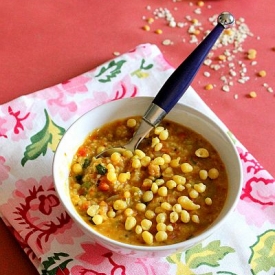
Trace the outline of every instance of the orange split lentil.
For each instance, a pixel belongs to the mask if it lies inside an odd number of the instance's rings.
[[[154,33],[158,34],[162,34],[164,32],[160,29],[158,29],[154,31],[156,32]]]
[[[249,49],[248,52],[248,56],[247,54],[248,59],[252,60],[256,58],[257,51],[254,49]]]
[[[85,156],[76,154],[73,159],[69,178],[71,200],[76,209],[83,219],[98,232],[112,239],[129,244],[156,246],[177,243],[195,236],[201,232],[215,220],[222,208],[227,195],[228,183],[227,174],[223,163],[214,147],[200,135],[185,127],[166,119],[140,143],[139,148],[133,152],[126,150],[122,153],[115,152],[109,156],[96,158],[98,148],[104,148],[126,143],[132,136],[139,126],[142,117],[130,117],[109,123],[91,133],[80,147],[86,149]],[[159,151],[155,151],[151,144],[156,137],[162,146]],[[100,188],[104,185],[109,188]]]
[[[152,24],[154,21],[155,20],[151,17],[147,19],[147,22],[150,24]]]
[[[208,84],[205,86],[205,90],[212,90],[214,88],[213,84]]]
[[[257,93],[255,91],[251,91],[249,94],[250,97],[252,98],[256,98],[257,97]]]
[[[224,31],[224,35],[226,35],[231,36],[233,33],[231,29],[225,29]]]
[[[198,1],[197,4],[199,7],[203,7],[204,6],[204,2],[202,1]]]
[[[258,72],[258,76],[263,77],[265,77],[267,73],[266,72],[265,70],[262,70]]]
[[[224,61],[226,60],[226,56],[223,54],[219,55],[218,58],[219,60]]]
[[[150,31],[150,26],[146,25],[144,25],[143,28],[143,30],[148,31]]]

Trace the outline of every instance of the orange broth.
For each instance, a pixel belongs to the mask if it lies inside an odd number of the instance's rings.
[[[129,244],[142,245],[164,245],[177,243],[189,239],[203,231],[216,219],[222,209],[227,196],[228,186],[228,180],[225,167],[219,155],[212,145],[204,138],[195,132],[183,126],[165,119],[156,129],[151,131],[150,136],[141,142],[136,153],[132,153],[128,151],[121,155],[117,154],[109,157],[93,158],[102,150],[114,146],[123,145],[130,140],[137,128],[141,117],[132,117],[115,121],[105,125],[91,133],[77,151],[73,159],[69,178],[71,199],[78,213],[89,225],[102,234],[112,239]]]

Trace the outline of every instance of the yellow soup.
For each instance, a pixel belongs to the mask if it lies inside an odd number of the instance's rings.
[[[212,145],[200,135],[185,127],[165,119],[161,125],[152,130],[149,136],[143,140],[138,149],[133,152],[126,150],[122,153],[114,153],[109,157],[94,158],[98,153],[109,147],[123,145],[129,141],[138,127],[141,117],[131,117],[107,124],[91,133],[77,151],[73,159],[70,172],[70,194],[72,202],[78,212],[88,224],[105,236],[124,243],[139,245],[160,245],[173,244],[189,239],[203,231],[213,222],[220,212],[226,199],[228,187],[228,180],[224,165],[219,155]]]

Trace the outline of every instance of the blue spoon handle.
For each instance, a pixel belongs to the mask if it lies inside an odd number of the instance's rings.
[[[198,46],[181,64],[168,79],[162,87],[154,99],[152,103],[153,103],[163,109],[167,114],[174,106],[179,100],[188,88],[198,71],[207,55],[217,40],[224,29],[230,27],[234,22],[234,18],[229,12],[225,12],[220,14],[218,18],[218,24],[214,28],[207,36]]]

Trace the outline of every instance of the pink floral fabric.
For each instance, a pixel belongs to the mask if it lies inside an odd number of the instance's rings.
[[[153,275],[172,274],[275,274],[275,180],[257,161],[235,137],[234,141],[243,165],[244,179],[242,193],[236,209],[223,228],[203,242],[187,251],[163,258],[152,259],[127,257],[116,254],[96,244],[80,230],[63,208],[54,189],[52,174],[52,163],[56,146],[67,128],[80,116],[89,110],[106,102],[126,97],[145,96],[154,96],[174,69],[169,64],[155,45],[144,44],[84,74],[57,85],[17,99],[0,106],[0,215],[37,269],[39,273],[52,275],[61,274],[85,275],[98,274],[132,275],[137,274]],[[205,104],[191,87],[183,98],[184,103],[201,110],[213,118],[233,137],[226,127]]]

